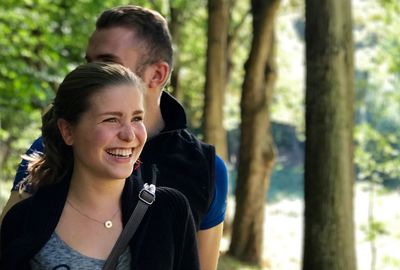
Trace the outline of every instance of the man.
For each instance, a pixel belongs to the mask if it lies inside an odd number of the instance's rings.
[[[213,147],[201,142],[186,129],[186,117],[183,107],[171,96],[162,90],[169,78],[172,68],[172,44],[166,20],[158,13],[154,11],[135,6],[125,6],[107,10],[101,14],[96,23],[96,29],[90,38],[86,53],[86,61],[109,61],[119,63],[129,68],[140,76],[148,87],[145,93],[145,106],[146,110],[145,123],[149,138],[141,155],[143,179],[148,183],[152,165],[156,164],[159,172],[157,185],[173,187],[181,191],[188,198],[198,231],[198,243],[201,269],[206,270],[216,269],[219,253],[219,247],[222,231],[226,205],[227,185],[226,167],[220,158],[216,156]],[[22,197],[18,193],[18,184],[25,175],[26,164],[21,164],[17,174],[12,193],[6,207],[7,209]],[[42,149],[41,139],[37,139],[28,152]]]

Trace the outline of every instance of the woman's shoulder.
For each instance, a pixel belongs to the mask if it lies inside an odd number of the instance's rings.
[[[59,205],[62,199],[63,193],[60,192],[61,188],[58,186],[65,185],[64,183],[57,183],[59,184],[39,188],[34,194],[28,197],[23,199],[10,208],[4,217],[3,223],[7,222],[12,224],[16,223],[19,224],[21,219],[29,218],[31,220],[36,220],[35,215],[43,215],[43,210],[53,209],[57,205]],[[62,191],[65,193],[67,192],[67,188],[66,191]],[[49,202],[53,202],[50,205]]]
[[[1,225],[1,242],[8,242],[8,239],[14,237],[14,235],[18,235],[21,231],[25,223],[26,225],[25,219],[28,212],[29,214],[29,210],[32,203],[32,198],[30,197],[17,203],[8,210],[3,219]]]
[[[10,208],[7,212],[4,217],[4,219],[2,224],[6,222],[11,222],[15,219],[17,219],[21,218],[25,215],[29,208],[32,203],[32,196],[30,196],[30,197],[22,199]]]

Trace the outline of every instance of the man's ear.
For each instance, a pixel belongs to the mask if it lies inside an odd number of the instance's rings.
[[[58,119],[57,121],[57,125],[63,139],[65,143],[66,144],[71,146],[73,143],[73,133],[72,126],[69,122],[64,119]]]
[[[144,80],[148,82],[147,86],[149,87],[147,88],[156,88],[164,86],[166,82],[169,78],[170,68],[168,64],[164,61],[159,61],[151,66],[147,71],[145,75],[146,76],[148,80]]]

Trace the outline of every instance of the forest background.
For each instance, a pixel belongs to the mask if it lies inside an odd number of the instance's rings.
[[[168,18],[175,45],[176,59],[171,84],[168,88],[185,106],[191,128],[199,137],[216,144],[219,153],[225,160],[230,170],[230,195],[226,224],[226,235],[220,249],[230,251],[231,256],[265,269],[300,269],[302,262],[302,247],[304,199],[305,105],[305,2],[297,0],[264,1],[278,4],[274,16],[274,46],[270,49],[274,57],[274,69],[277,74],[268,108],[268,126],[260,125],[266,129],[256,132],[269,141],[267,131],[271,133],[276,155],[270,158],[271,163],[270,182],[262,179],[264,196],[260,200],[267,205],[261,228],[266,235],[257,240],[262,242],[261,260],[247,257],[229,244],[234,229],[235,195],[238,174],[240,141],[240,127],[242,123],[244,78],[255,31],[251,1],[229,1],[229,9],[225,39],[222,30],[216,30],[227,42],[226,84],[221,86],[220,96],[215,111],[209,106],[211,102],[207,89],[212,89],[210,69],[210,26],[212,8],[218,1],[161,0],[147,1],[93,1],[3,0],[0,6],[0,210],[5,203],[20,157],[40,133],[40,115],[54,96],[55,89],[67,72],[83,61],[87,38],[93,30],[96,17],[104,8],[131,3],[145,6],[159,11]],[[355,219],[357,262],[359,269],[400,269],[400,260],[393,251],[400,250],[400,211],[394,207],[400,200],[400,131],[400,92],[398,88],[400,80],[400,3],[395,0],[353,0],[352,4],[354,49],[354,80],[355,86],[354,113]],[[220,264],[220,269],[246,269],[243,262],[239,263],[225,256]],[[213,138],[212,130],[218,130],[209,118],[220,118],[225,144]]]

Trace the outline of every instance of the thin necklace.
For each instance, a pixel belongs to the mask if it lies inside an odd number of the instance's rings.
[[[104,227],[108,229],[112,228],[113,224],[112,221],[113,219],[119,211],[119,209],[113,214],[111,218],[106,220],[107,221],[101,221],[93,218],[82,212],[76,207],[68,200],[66,202],[77,212],[81,215],[93,221],[101,224],[105,226]]]

